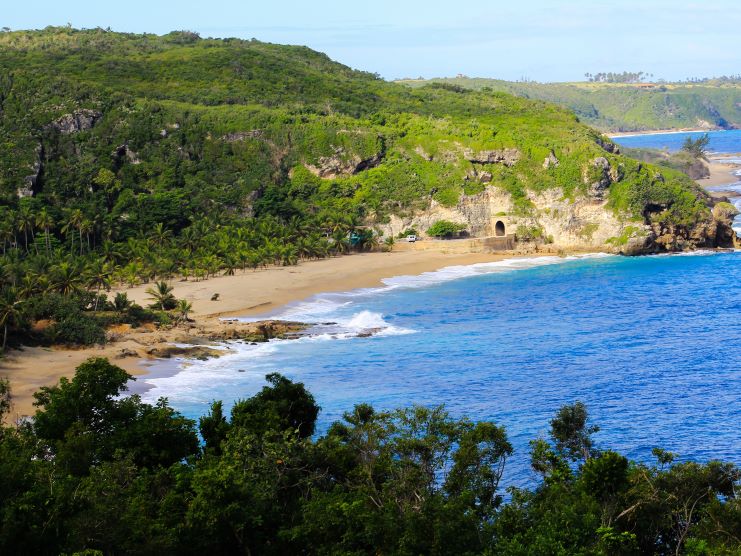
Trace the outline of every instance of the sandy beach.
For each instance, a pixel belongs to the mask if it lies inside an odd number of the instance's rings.
[[[415,275],[449,266],[490,262],[521,255],[402,250],[388,253],[365,253],[301,263],[291,267],[274,267],[201,281],[173,281],[175,297],[189,300],[193,304],[192,323],[167,330],[155,330],[152,326],[135,329],[124,328],[115,332],[114,340],[103,346],[80,349],[46,348],[36,347],[10,352],[5,359],[0,359],[0,376],[9,377],[13,398],[13,409],[9,420],[34,414],[33,395],[41,386],[53,385],[63,376],[72,377],[76,367],[90,357],[106,357],[135,376],[145,374],[159,352],[171,343],[195,341],[207,335],[222,334],[238,325],[222,321],[219,317],[263,315],[291,302],[302,300],[321,292],[343,291],[380,285],[383,278],[402,275]],[[143,305],[150,303],[146,292],[147,284],[133,288],[114,290],[127,292],[129,298]],[[219,301],[210,301],[214,293],[219,293]]]
[[[80,349],[28,347],[20,351],[11,351],[0,363],[0,377],[8,377],[11,384],[14,405],[10,420],[34,414],[33,395],[41,386],[54,385],[62,376],[71,377],[76,367],[90,357],[105,357],[135,376],[146,374],[153,363],[173,343],[205,343],[202,338],[228,335],[240,325],[222,321],[221,317],[244,316],[264,316],[289,303],[302,300],[322,292],[344,291],[380,285],[383,278],[402,275],[415,275],[449,266],[491,262],[524,255],[509,253],[503,254],[467,253],[462,241],[442,242],[428,250],[413,250],[410,245],[400,244],[391,253],[365,253],[312,261],[305,261],[295,266],[239,271],[233,276],[220,276],[204,281],[172,280],[175,297],[192,302],[192,323],[161,331],[152,326],[135,329],[125,328],[112,331],[107,345]],[[740,181],[734,173],[741,165],[723,162],[724,156],[710,160],[710,177],[696,182],[704,187],[716,187]],[[113,289],[111,296],[118,291],[126,292],[130,299],[144,306],[150,303],[146,284],[131,288]],[[724,197],[727,192],[715,191],[714,196]],[[218,294],[218,300],[212,301],[213,294]]]
[[[627,137],[647,135],[663,135],[670,134],[693,133],[706,133],[716,131],[723,131],[720,129],[696,128],[684,128],[680,129],[655,130],[645,131],[630,131],[610,132],[605,134],[610,138],[619,137]]]
[[[698,180],[697,183],[704,188],[713,188],[709,193],[713,198],[719,200],[728,199],[739,196],[737,191],[723,191],[723,186],[741,182],[741,177],[735,173],[741,169],[741,164],[727,162],[727,159],[737,159],[741,158],[741,154],[736,155],[726,155],[713,157],[709,159],[708,164],[710,171],[710,177]]]

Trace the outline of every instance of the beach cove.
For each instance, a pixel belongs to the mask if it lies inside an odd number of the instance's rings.
[[[12,418],[34,415],[33,393],[43,386],[54,385],[62,376],[71,377],[78,365],[91,357],[107,357],[134,376],[148,375],[157,358],[147,356],[146,351],[156,348],[163,348],[187,336],[192,331],[191,336],[219,334],[234,326],[222,320],[227,317],[261,314],[322,292],[343,291],[379,286],[383,278],[404,274],[418,274],[453,265],[464,265],[501,260],[509,255],[476,253],[455,253],[436,251],[405,251],[389,253],[368,253],[304,262],[297,266],[269,268],[213,278],[205,281],[173,281],[175,295],[193,303],[193,326],[158,331],[151,327],[123,331],[105,346],[75,349],[34,347],[24,347],[22,351],[13,351],[0,362],[0,373],[10,379],[14,405]],[[149,284],[115,291],[125,291],[131,300],[144,305],[151,303],[146,290]],[[214,293],[219,293],[219,301],[210,301]]]

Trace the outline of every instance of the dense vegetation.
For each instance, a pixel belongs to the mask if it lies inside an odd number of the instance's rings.
[[[105,325],[122,320],[167,319],[166,315],[125,314],[101,296],[115,282],[134,284],[178,276],[196,280],[270,264],[294,264],[301,259],[327,256],[392,242],[374,230],[393,214],[404,215],[428,207],[432,199],[451,207],[464,194],[477,194],[486,186],[471,178],[477,152],[515,152],[512,164],[478,162],[475,170],[491,176],[490,184],[511,194],[518,214],[527,216],[534,209],[527,193],[558,187],[569,200],[589,193],[585,178],[601,179],[591,161],[603,157],[619,170],[620,182],[609,188],[610,207],[624,219],[646,220],[646,206],[661,207],[652,217],[685,227],[709,215],[704,199],[683,175],[626,159],[615,153],[611,143],[563,108],[502,94],[435,86],[412,90],[345,67],[310,49],[231,39],[201,39],[193,33],[175,32],[164,36],[121,34],[99,29],[50,28],[42,31],[0,32],[0,322],[4,342],[101,342]],[[543,166],[548,156],[558,156],[558,164]]]
[[[512,451],[503,426],[453,417],[442,407],[416,407],[381,413],[366,405],[357,405],[322,435],[314,434],[319,407],[305,387],[276,374],[267,376],[269,385],[252,398],[236,402],[228,418],[218,401],[198,425],[180,415],[163,400],[151,407],[135,396],[120,396],[130,376],[101,358],[80,365],[74,378],[36,393],[38,409],[33,422],[0,429],[0,552],[4,554],[244,554],[474,554],[529,555],[738,554],[741,549],[741,508],[736,493],[741,475],[733,464],[676,462],[673,454],[655,449],[657,464],[634,463],[614,451],[594,445],[586,408],[579,403],[562,407],[551,423],[550,438],[531,442],[531,468],[540,479],[533,489],[505,488],[502,476]],[[0,385],[0,409],[8,411],[7,383]]]
[[[420,87],[433,83],[445,84],[468,90],[505,92],[523,97],[551,102],[569,108],[583,121],[603,131],[633,131],[695,128],[699,127],[728,128],[741,127],[741,110],[739,82],[730,78],[700,81],[696,83],[659,83],[652,86],[638,86],[628,83],[614,83],[605,77],[589,83],[558,83],[510,82],[493,79],[460,77],[456,78],[438,78],[431,80],[406,80],[401,82],[413,87]]]

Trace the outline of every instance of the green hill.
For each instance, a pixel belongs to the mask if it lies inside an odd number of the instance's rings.
[[[472,90],[504,92],[522,97],[547,101],[566,107],[571,110],[584,122],[604,131],[633,131],[694,128],[721,129],[741,127],[741,83],[659,84],[566,83],[509,82],[495,79],[461,77],[457,78],[438,78],[430,80],[403,80],[398,82],[414,88],[434,83],[446,84]]]
[[[682,173],[622,157],[613,144],[562,107],[501,93],[469,91],[437,84],[414,89],[347,68],[308,48],[233,39],[205,40],[185,31],[162,36],[122,34],[99,30],[52,29],[0,33],[0,242],[2,246],[0,289],[12,310],[14,298],[28,300],[26,313],[10,323],[11,336],[37,318],[50,318],[58,308],[37,301],[50,294],[78,295],[82,311],[108,303],[88,297],[114,280],[133,284],[182,274],[199,278],[270,263],[293,264],[301,259],[372,247],[398,233],[400,226],[430,224],[450,216],[475,236],[490,233],[494,215],[504,215],[520,241],[552,241],[559,247],[640,252],[708,246],[730,241],[711,215],[708,198]],[[41,340],[98,341],[100,328],[60,324]]]
[[[175,213],[182,219],[192,212],[209,212],[214,204],[238,214],[248,209],[284,217],[325,209],[345,211],[380,221],[390,213],[422,207],[431,196],[444,204],[454,205],[461,193],[476,193],[484,188],[464,179],[473,166],[463,152],[515,148],[522,154],[516,166],[490,165],[494,184],[522,197],[528,188],[562,187],[570,197],[586,190],[579,177],[585,164],[597,156],[613,157],[600,146],[599,134],[579,123],[572,113],[548,104],[500,94],[451,91],[437,86],[412,90],[345,67],[310,49],[237,40],[203,40],[189,33],[172,33],[164,37],[119,34],[98,30],[49,29],[41,32],[16,32],[0,34],[0,66],[3,77],[0,87],[0,189],[8,206],[16,203],[17,190],[32,189],[35,199],[56,209],[81,202],[114,218],[131,210],[132,204],[152,201],[161,195],[179,196],[186,208]],[[113,172],[118,184],[115,195],[96,182],[100,173]],[[627,170],[624,184],[643,179],[637,165],[621,159]],[[551,151],[560,153],[560,166],[546,172],[541,164]],[[677,174],[669,181],[687,189],[692,185]],[[137,224],[129,221],[123,235],[137,232]]]

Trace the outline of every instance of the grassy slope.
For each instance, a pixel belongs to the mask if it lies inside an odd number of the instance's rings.
[[[420,87],[431,82],[447,83],[474,90],[488,89],[555,103],[567,107],[575,112],[582,121],[605,131],[626,131],[699,127],[701,120],[717,127],[741,127],[741,86],[732,84],[714,86],[709,84],[668,84],[652,89],[640,89],[631,85],[583,83],[523,83],[481,78],[443,78],[431,80],[410,80],[400,82],[412,87]]]
[[[290,200],[292,209],[307,213],[330,208],[381,221],[389,215],[424,207],[431,196],[451,206],[462,192],[476,193],[484,187],[462,180],[472,164],[464,160],[463,150],[517,148],[523,156],[512,168],[492,164],[483,168],[493,173],[493,184],[511,192],[523,212],[530,210],[524,191],[561,187],[568,197],[585,194],[581,173],[593,158],[603,156],[624,167],[624,179],[610,189],[612,205],[630,217],[640,217],[646,203],[670,207],[660,217],[686,225],[708,214],[692,183],[678,172],[661,169],[665,179],[657,179],[657,169],[604,151],[596,142],[598,133],[580,123],[572,113],[554,105],[498,93],[469,91],[459,92],[433,87],[413,89],[349,69],[310,49],[236,40],[200,40],[182,32],[165,36],[116,34],[99,30],[48,29],[42,32],[0,33],[0,202],[16,205],[15,191],[29,173],[40,143],[44,160],[37,202],[55,208],[90,203],[95,176],[103,169],[114,171],[123,189],[109,208],[112,216],[129,214],[134,198],[141,208],[150,197],[181,200],[185,212],[241,211],[262,195],[262,210],[288,216],[275,208]],[[318,164],[321,157],[366,158],[382,153],[381,165],[351,176],[320,180],[305,170],[302,164]],[[80,107],[102,111],[103,119],[90,131],[62,136],[47,124]],[[557,168],[543,169],[543,160],[552,149],[562,162]],[[257,131],[256,136],[237,141],[225,140],[227,133]],[[114,149],[126,144],[139,163],[113,154]]]

